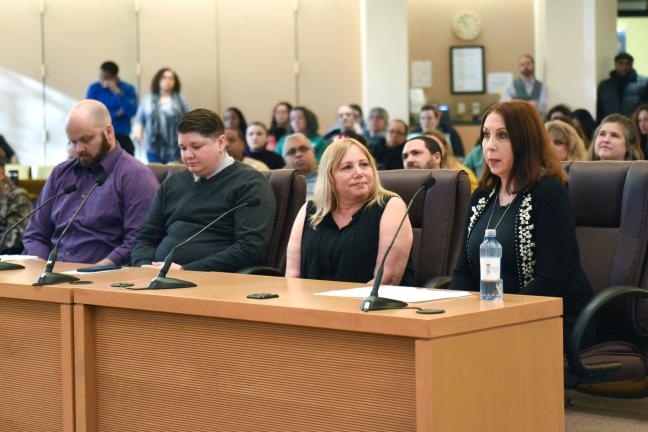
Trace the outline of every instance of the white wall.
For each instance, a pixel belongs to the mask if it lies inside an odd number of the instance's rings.
[[[366,111],[373,107],[383,107],[389,112],[391,118],[408,119],[408,37],[407,0],[361,0],[361,41],[362,63],[362,105]]]
[[[536,16],[537,21],[536,42],[537,56],[541,63],[542,78],[548,86],[549,96],[549,106],[559,103],[567,103],[572,109],[581,108],[588,109],[594,117],[596,113],[596,88],[599,81],[604,78],[613,66],[613,58],[616,53],[616,36],[615,29],[617,4],[616,0],[536,0],[536,9],[542,13]]]

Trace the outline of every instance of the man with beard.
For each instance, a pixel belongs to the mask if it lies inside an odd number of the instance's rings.
[[[519,99],[527,101],[533,105],[543,117],[547,109],[547,89],[545,85],[535,78],[535,62],[533,57],[529,54],[525,54],[520,57],[519,66],[520,77],[519,77],[506,87],[500,101],[507,101],[513,99]]]
[[[615,56],[615,69],[610,72],[610,78],[602,81],[599,85],[597,93],[597,123],[600,123],[607,115],[614,114],[622,114],[630,118],[638,104],[648,102],[648,100],[642,100],[642,91],[645,99],[648,94],[648,78],[638,75],[636,71],[633,67],[633,57],[627,53],[620,53]]]
[[[403,164],[405,169],[440,169],[442,166],[442,152],[441,147],[434,138],[426,136],[419,136],[408,140],[403,147],[402,154]]]
[[[131,156],[118,145],[108,109],[100,102],[88,99],[78,103],[68,115],[65,127],[69,143],[75,146],[77,156],[56,166],[47,181],[39,198],[40,203],[71,185],[78,186],[75,192],[61,196],[33,215],[23,237],[26,254],[47,258],[53,246],[60,237],[63,230],[82,200],[100,176],[107,173],[107,180],[93,192],[60,244],[58,256],[61,261],[88,263],[99,265],[128,264],[131,250],[135,242],[137,233],[151,204],[159,184],[151,170]]]

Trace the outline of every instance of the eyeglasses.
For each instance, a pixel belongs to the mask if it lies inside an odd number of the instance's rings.
[[[398,130],[390,129],[388,131],[389,134],[396,135],[406,135],[406,132],[401,131],[403,130]]]
[[[304,153],[311,151],[311,148],[305,145],[302,145],[302,146],[291,148],[286,151],[286,156],[294,156],[297,152]]]

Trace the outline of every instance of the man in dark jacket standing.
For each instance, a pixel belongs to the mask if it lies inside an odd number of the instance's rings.
[[[639,75],[633,68],[633,57],[627,53],[619,53],[615,58],[615,69],[610,72],[610,78],[602,81],[599,85],[597,93],[597,123],[600,123],[603,118],[610,114],[618,113],[630,117],[637,106],[642,102],[642,95],[646,94],[645,89],[648,82],[648,78]]]

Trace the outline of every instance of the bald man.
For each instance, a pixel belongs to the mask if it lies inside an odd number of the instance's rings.
[[[67,116],[65,128],[69,143],[75,150],[76,156],[56,166],[47,181],[39,198],[40,203],[71,185],[77,185],[77,192],[61,196],[33,215],[24,235],[25,253],[46,259],[73,214],[98,177],[106,173],[107,181],[97,188],[88,200],[59,246],[58,260],[70,262],[91,263],[98,265],[128,264],[131,250],[136,240],[137,233],[149,209],[159,184],[151,170],[131,156],[118,145],[108,109],[100,102],[91,100],[80,101]]]

